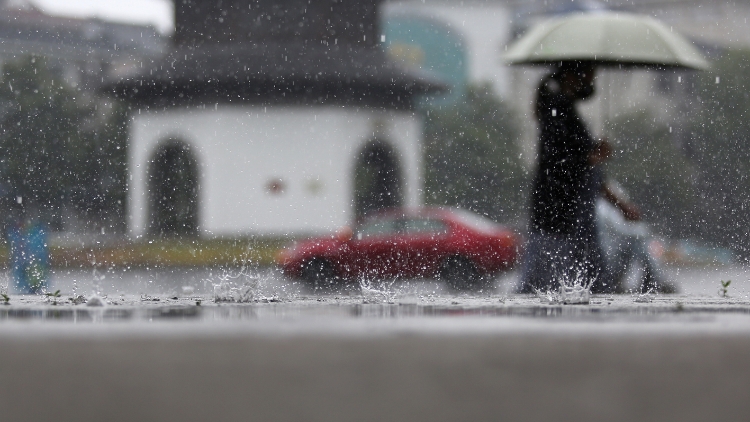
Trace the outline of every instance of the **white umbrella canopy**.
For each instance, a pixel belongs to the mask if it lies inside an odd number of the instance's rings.
[[[683,68],[703,70],[708,68],[709,64],[691,43],[658,20],[648,16],[609,11],[605,12],[579,13],[548,20],[534,27],[510,46],[503,58],[507,63],[518,65],[553,64],[565,61],[582,61],[605,65],[620,65],[642,67],[656,67]]]

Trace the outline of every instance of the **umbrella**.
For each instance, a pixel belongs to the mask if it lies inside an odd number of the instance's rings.
[[[594,13],[579,13],[548,20],[534,27],[509,47],[503,59],[510,64],[552,64],[564,61],[584,61],[604,65],[620,65],[644,67],[667,67],[674,68],[707,69],[710,65],[690,42],[659,21],[648,16],[617,12],[596,12]]]

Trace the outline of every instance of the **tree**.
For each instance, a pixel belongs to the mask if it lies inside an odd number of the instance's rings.
[[[696,218],[695,208],[697,196],[693,183],[694,167],[683,151],[673,141],[668,126],[658,123],[646,112],[637,112],[614,121],[611,130],[615,144],[616,155],[605,167],[606,176],[615,180],[624,187],[642,209],[645,218],[661,234],[670,237],[682,238],[696,236],[693,223]]]
[[[104,210],[121,209],[124,197],[125,161],[124,114],[117,105],[108,110],[101,110],[95,97],[86,99],[84,94],[67,84],[58,70],[41,57],[29,56],[5,63],[3,67],[0,95],[0,187],[7,207],[21,197],[27,210],[33,210],[45,221],[58,229],[63,225],[63,211],[68,207],[86,217],[102,214]]]
[[[527,174],[520,160],[520,150],[518,146],[519,131],[514,122],[514,116],[509,107],[491,93],[489,86],[470,87],[462,100],[451,106],[438,106],[428,107],[425,129],[426,202],[435,205],[457,206],[475,211],[498,221],[520,224],[526,196]]]
[[[695,75],[695,99],[691,106],[691,154],[696,167],[696,182],[701,194],[699,208],[701,212],[700,227],[703,236],[714,243],[732,248],[746,257],[750,256],[750,233],[747,229],[747,222],[750,217],[750,92],[750,50],[727,50],[712,64],[712,70]]]

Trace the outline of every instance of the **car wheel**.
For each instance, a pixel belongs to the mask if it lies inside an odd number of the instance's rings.
[[[313,258],[303,265],[301,273],[301,278],[317,289],[333,287],[337,282],[337,277],[334,266],[327,260],[322,258]]]
[[[454,256],[446,259],[441,266],[440,277],[447,282],[449,286],[457,290],[463,290],[477,288],[480,284],[481,278],[476,267],[469,259],[458,256]]]

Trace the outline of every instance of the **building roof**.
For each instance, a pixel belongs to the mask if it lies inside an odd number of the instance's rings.
[[[148,65],[144,63],[143,71],[136,76],[113,82],[108,87],[120,97],[141,105],[155,104],[172,105],[200,102],[247,102],[290,101],[350,103],[354,102],[399,108],[409,105],[412,95],[429,93],[444,88],[436,78],[409,71],[388,60],[384,52],[377,48],[342,46],[306,45],[302,43],[270,43],[258,44],[237,43],[206,46],[198,48],[176,48],[163,58]]]
[[[183,0],[175,3],[175,32],[172,50],[163,58],[151,63],[144,63],[142,72],[132,77],[111,82],[106,87],[122,98],[140,105],[179,105],[183,103],[240,102],[340,102],[396,108],[410,107],[412,96],[442,89],[443,85],[435,78],[402,68],[388,59],[379,46],[377,9],[382,0],[322,1],[294,0],[258,1],[254,0]]]

